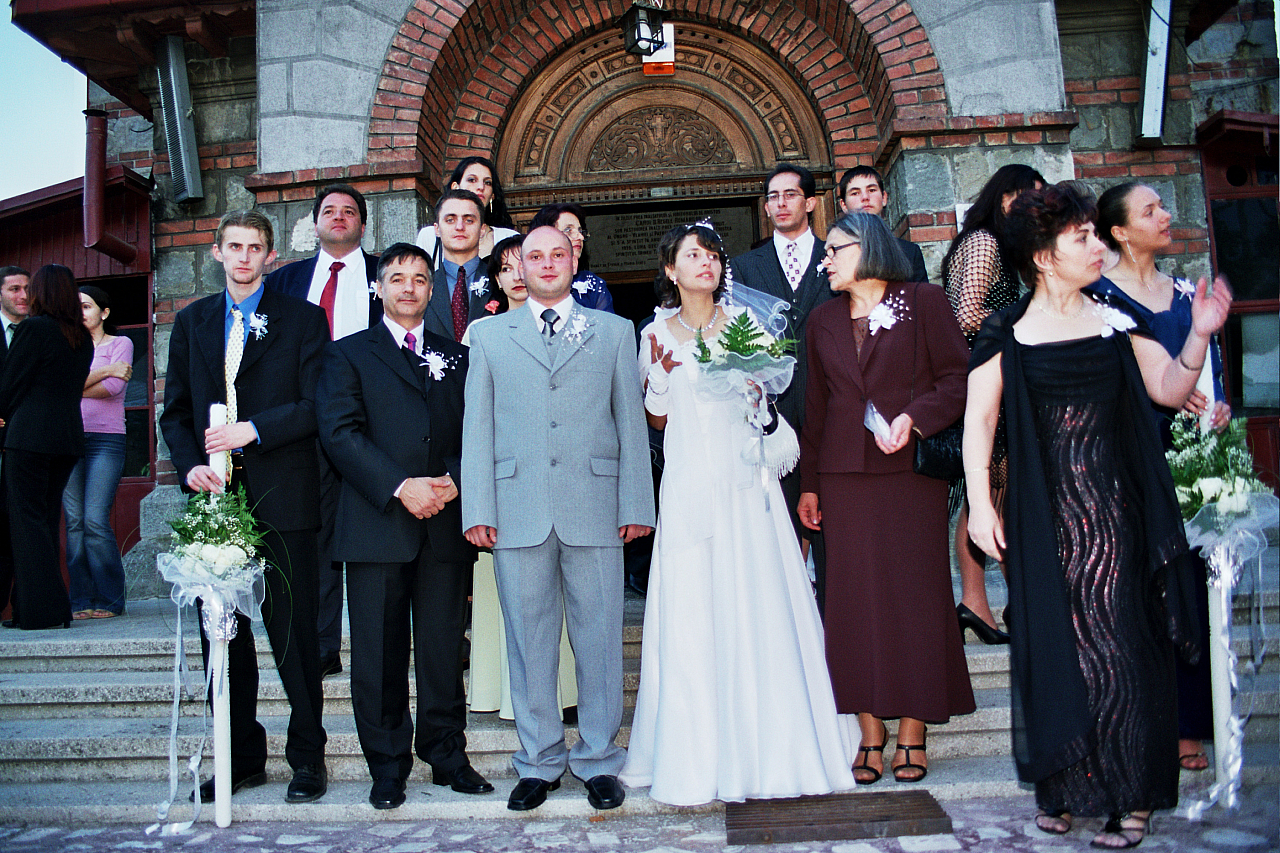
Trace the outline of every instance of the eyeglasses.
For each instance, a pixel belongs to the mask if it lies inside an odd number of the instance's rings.
[[[583,227],[571,226],[560,229],[562,233],[571,238],[575,236],[580,236],[584,239],[589,238],[589,233],[587,229]]]
[[[788,202],[792,202],[800,199],[805,196],[801,190],[791,189],[779,193],[778,191],[768,193],[765,197],[767,203],[776,205],[779,201],[784,200]]]
[[[860,242],[855,240],[838,246],[825,246],[825,257],[829,259],[834,259],[838,252],[851,246],[860,245]]]

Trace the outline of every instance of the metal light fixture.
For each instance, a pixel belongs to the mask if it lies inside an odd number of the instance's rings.
[[[620,24],[623,32],[625,48],[627,52],[643,56],[651,55],[665,46],[663,27],[666,15],[659,0],[636,0],[623,16]]]

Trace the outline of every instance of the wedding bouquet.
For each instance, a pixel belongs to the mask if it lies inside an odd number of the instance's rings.
[[[744,452],[744,457],[775,477],[783,476],[795,467],[799,454],[798,440],[790,426],[779,416],[770,413],[766,395],[776,395],[788,388],[797,360],[786,352],[795,346],[792,339],[774,337],[753,318],[751,311],[744,309],[728,323],[714,339],[707,342],[699,331],[695,339],[695,359],[705,380],[700,392],[733,397],[741,401],[745,420],[756,430],[756,440]],[[777,422],[769,433],[765,431],[775,417]]]
[[[1207,505],[1216,505],[1216,512],[1224,516],[1241,515],[1250,511],[1250,495],[1263,493],[1270,494],[1270,489],[1255,475],[1252,456],[1247,446],[1244,419],[1233,419],[1222,433],[1201,430],[1197,416],[1181,412],[1172,421],[1173,448],[1165,452],[1172,473],[1178,501],[1184,521],[1190,521]]]
[[[242,487],[233,492],[203,493],[190,497],[183,515],[169,522],[177,541],[174,551],[158,555],[157,563],[162,576],[174,585],[172,597],[181,606],[213,592],[220,593],[232,609],[239,610],[252,618],[261,619],[262,576],[266,566],[255,556],[261,540]]]

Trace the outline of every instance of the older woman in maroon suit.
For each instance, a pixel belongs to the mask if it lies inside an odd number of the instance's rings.
[[[896,780],[913,783],[926,777],[925,725],[974,711],[975,705],[952,601],[948,554],[947,483],[913,473],[915,437],[933,435],[956,421],[964,411],[968,349],[943,291],[932,284],[903,282],[910,268],[886,226],[877,216],[854,212],[840,218],[827,235],[825,263],[832,289],[843,294],[815,309],[809,317],[806,343],[809,363],[800,463],[802,495],[798,509],[802,522],[815,530],[821,525],[827,544],[826,650],[839,712],[857,715],[862,738],[854,775],[860,785],[878,781],[884,769],[883,751],[888,735],[883,719],[900,718],[892,767]],[[878,435],[863,423],[872,405],[883,418]]]

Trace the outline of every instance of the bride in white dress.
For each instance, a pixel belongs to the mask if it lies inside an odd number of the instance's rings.
[[[650,787],[650,798],[674,805],[820,794],[854,788],[846,727],[838,720],[826,664],[820,619],[780,486],[743,457],[756,439],[738,401],[700,397],[694,390],[702,376],[694,357],[696,331],[711,341],[741,309],[721,305],[725,257],[718,236],[709,227],[696,225],[675,227],[660,243],[659,296],[664,305],[642,333],[640,368],[646,383],[646,407],[652,426],[664,430],[665,461],[645,617],[641,677],[626,766],[620,778],[630,787]]]

